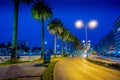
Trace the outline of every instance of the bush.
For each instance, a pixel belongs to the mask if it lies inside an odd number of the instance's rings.
[[[120,69],[120,64],[109,63],[100,61],[93,60],[88,58],[87,60],[89,60],[91,62],[105,66],[112,67],[112,68],[116,68]]]
[[[63,56],[64,57],[68,57],[68,54],[67,53],[63,53],[62,57]]]
[[[17,59],[10,59],[10,64],[15,64],[19,62]]]

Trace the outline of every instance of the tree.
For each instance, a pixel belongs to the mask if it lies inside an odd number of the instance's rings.
[[[75,36],[74,37],[74,42],[73,42],[75,53],[76,51],[78,55],[78,51],[82,50],[83,47],[79,39]]]
[[[70,36],[71,33],[68,31],[67,36],[68,34],[68,38],[66,38],[66,53],[68,53],[68,43],[71,41]]]
[[[5,48],[5,44],[3,43],[1,43],[0,46],[0,48]]]
[[[52,54],[53,54],[53,52],[51,48],[49,48],[49,53]]]
[[[69,31],[67,29],[63,29],[63,31],[59,36],[62,40],[62,45],[61,49],[62,51],[61,51],[63,55],[63,52],[64,41],[67,40],[67,39],[69,35]]]
[[[82,44],[81,43],[77,37],[75,37],[74,41],[74,45],[76,49],[81,49],[82,48]]]
[[[32,5],[32,12],[31,12],[34,19],[41,21],[42,27],[42,52],[41,56],[43,59],[44,51],[44,23],[45,19],[50,19],[51,18],[53,13],[49,6],[47,6],[49,5],[45,3],[44,0],[36,0],[38,1],[33,3],[35,4]]]
[[[74,42],[75,38],[75,36],[74,35],[70,33],[68,37],[67,42],[70,42],[70,54],[72,51],[72,43]],[[67,50],[66,49],[66,51],[67,51]]]
[[[52,20],[48,25],[48,29],[50,33],[54,35],[54,55],[56,58],[56,41],[57,35],[62,33],[63,31],[63,25],[60,19],[58,19],[56,18]]]
[[[6,45],[7,48],[10,48],[11,47],[11,43],[9,42],[7,42]]]
[[[11,59],[13,59],[13,61],[16,61],[17,57],[16,58],[17,50],[17,39],[18,25],[18,14],[19,8],[19,4],[22,2],[26,4],[30,4],[30,2],[34,1],[32,0],[13,0],[14,4],[14,22],[13,33],[12,46],[12,52]]]

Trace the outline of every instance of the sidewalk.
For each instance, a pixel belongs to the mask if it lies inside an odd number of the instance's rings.
[[[24,63],[20,64],[16,64],[8,65],[0,66],[0,80],[9,78],[13,78],[18,77],[18,80],[39,80],[40,78],[40,77],[46,68],[45,68],[41,62],[37,61],[37,62]]]

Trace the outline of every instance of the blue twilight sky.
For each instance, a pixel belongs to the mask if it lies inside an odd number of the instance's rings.
[[[84,27],[78,30],[79,29],[76,29],[74,24],[76,20],[82,20],[86,25],[90,20],[94,19],[98,21],[98,25],[94,30],[88,29],[88,39],[90,39],[92,43],[92,44],[96,44],[107,34],[112,30],[113,24],[114,22],[120,14],[120,0],[47,0],[45,1],[49,4],[53,11],[54,12],[53,17],[56,17],[61,19],[66,27],[68,29],[81,40],[85,40],[85,36]],[[41,22],[38,21],[34,19],[33,18],[31,15],[31,5],[26,5],[22,3],[21,3],[19,7],[19,21],[18,36],[18,40],[28,40],[30,46],[41,46]],[[4,43],[12,40],[13,22],[13,17],[14,4],[10,1],[12,0],[0,0],[0,43]],[[48,43],[47,46],[49,47],[53,47],[53,35],[49,34],[49,33],[47,29],[47,25],[48,23],[46,21],[45,30],[45,41],[49,42]],[[57,43],[60,44],[60,41]]]

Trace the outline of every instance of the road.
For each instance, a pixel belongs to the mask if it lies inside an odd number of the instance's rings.
[[[54,80],[120,80],[120,71],[119,71],[112,69],[97,65],[90,62],[84,59],[79,57],[74,57],[76,58],[70,58],[59,62],[55,65],[54,72]]]

